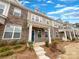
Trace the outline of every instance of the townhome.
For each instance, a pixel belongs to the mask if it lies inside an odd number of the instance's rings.
[[[52,35],[52,39],[55,38],[61,38],[62,40],[62,37],[60,35],[59,29],[62,29],[63,27],[63,22],[59,22],[58,20],[52,20],[51,23],[52,21],[51,27],[52,25],[52,32],[51,30]]]
[[[28,40],[31,41],[35,42],[36,44],[37,42],[40,43],[40,41],[42,45],[44,43],[46,39],[50,41],[48,42],[51,43],[51,33],[50,35],[51,27],[51,20],[53,20],[48,17],[44,15],[46,14],[43,14],[39,13],[39,10],[38,12],[36,8],[34,12],[30,11],[28,11],[28,16],[27,20],[29,31],[29,35]]]
[[[27,20],[26,22],[27,18],[27,10],[20,5],[16,0],[0,0],[0,40],[3,41],[9,41],[7,42],[11,41],[9,42],[17,40],[18,41],[24,41],[25,39],[25,42],[27,38],[26,31],[27,33],[26,27],[27,29]]]
[[[70,24],[64,23],[64,25],[62,29],[59,29],[60,35],[62,38],[62,40],[67,41],[69,41],[75,38],[79,39],[78,38],[78,36],[79,30],[73,27],[72,24]]]
[[[0,0],[0,42],[4,41],[9,42],[15,41],[20,42],[29,42],[27,41],[31,42],[44,44],[46,40],[50,41],[48,42],[51,43],[51,40],[55,38],[60,38],[65,41],[67,41],[69,39],[71,40],[76,37],[78,38],[79,34],[79,30],[74,28],[71,28],[73,27],[69,24],[66,24],[66,26],[64,22],[60,22],[55,20],[51,18],[46,16],[44,13],[40,13],[37,7],[34,11],[31,11],[31,10],[24,7],[20,4],[19,3],[17,0]]]

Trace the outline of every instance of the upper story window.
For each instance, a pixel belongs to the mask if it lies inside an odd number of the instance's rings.
[[[32,17],[32,20],[34,20],[34,17]]]
[[[39,21],[39,17],[37,15],[36,17],[36,21]]]
[[[31,16],[32,21],[36,20],[35,19],[34,15]]]
[[[5,7],[5,5],[0,4],[0,14],[3,14]]]
[[[14,15],[15,16],[19,16],[20,18],[21,14],[21,10],[18,8],[14,8],[13,16]]]
[[[47,21],[47,24],[49,24],[49,21]]]
[[[6,25],[5,28],[3,38],[9,39],[7,38],[12,39],[20,39],[21,37],[21,33],[22,27],[20,26],[8,25]]]

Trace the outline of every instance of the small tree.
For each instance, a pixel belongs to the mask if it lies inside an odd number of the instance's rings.
[[[28,42],[29,48],[30,50],[34,50],[33,49],[34,45],[33,47],[33,42]]]
[[[48,47],[49,47],[49,40],[46,40],[45,42],[45,46]]]
[[[59,44],[61,42],[59,38],[56,38],[52,40],[51,48],[53,52],[54,50],[54,53],[57,49],[57,44]]]

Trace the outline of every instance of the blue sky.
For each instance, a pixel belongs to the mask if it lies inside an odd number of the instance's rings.
[[[69,21],[71,23],[77,23],[75,22],[79,23],[79,0],[19,0],[21,4],[22,4],[26,7],[30,8],[30,9],[34,10],[34,8],[39,8],[40,12],[42,12],[46,13],[46,15],[55,19],[61,18],[61,19],[65,21]]]

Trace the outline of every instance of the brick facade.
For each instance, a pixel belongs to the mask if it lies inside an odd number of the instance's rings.
[[[28,11],[22,8],[21,8],[18,6],[11,4],[10,5],[9,11],[8,14],[8,18],[7,16],[6,21],[4,25],[0,25],[0,39],[3,41],[13,42],[11,41],[23,42],[21,41],[26,42],[28,39],[28,34],[27,21],[26,22],[27,18],[27,15]],[[4,29],[6,24],[13,24],[11,25],[15,24],[13,25],[18,25],[22,26],[21,39],[8,39],[6,40],[2,39],[3,33],[4,33]],[[14,9],[14,8],[18,8],[21,9],[21,17],[17,17],[13,15]]]

